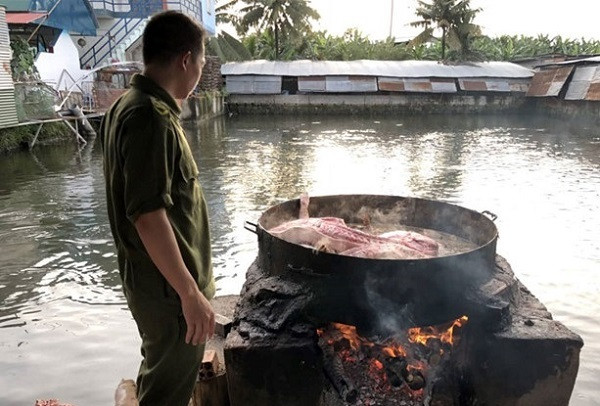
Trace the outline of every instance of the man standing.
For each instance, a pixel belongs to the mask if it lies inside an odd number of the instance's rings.
[[[198,180],[198,170],[179,120],[180,108],[176,100],[186,99],[198,83],[204,63],[204,43],[206,35],[202,27],[182,13],[168,11],[152,16],[144,31],[143,42],[144,73],[131,78],[131,89],[114,103],[104,117],[100,132],[103,150],[108,211],[111,229],[117,247],[119,269],[128,305],[137,324],[142,341],[141,351],[143,358],[137,379],[137,395],[141,406],[188,406],[204,351],[204,343],[214,333],[214,314],[209,301],[215,291],[212,269],[207,207]]]

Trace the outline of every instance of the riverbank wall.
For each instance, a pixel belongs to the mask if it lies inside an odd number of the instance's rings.
[[[600,101],[574,100],[564,100],[556,98],[528,98],[527,105],[530,110],[538,114],[568,120],[579,120],[592,122],[596,124],[600,124]]]
[[[572,101],[546,97],[542,98],[528,97],[522,94],[488,94],[475,95],[438,94],[408,95],[340,95],[323,94],[287,95],[229,95],[225,101],[227,112],[235,114],[273,114],[342,115],[375,115],[444,114],[526,114],[587,121],[600,123],[600,102],[580,100]]]
[[[518,113],[527,107],[527,99],[521,94],[486,94],[459,95],[455,94],[414,94],[406,95],[388,94],[358,94],[354,95],[344,94],[261,95],[229,95],[226,102],[228,111],[235,114],[386,114],[463,114],[486,113]]]
[[[201,121],[211,119],[219,116],[225,114],[225,96],[219,91],[206,91],[190,97],[182,103],[181,120],[196,120]]]

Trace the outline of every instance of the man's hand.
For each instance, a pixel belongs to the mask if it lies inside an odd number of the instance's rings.
[[[215,319],[213,310],[211,304],[199,290],[195,288],[195,291],[180,297],[181,299],[183,315],[185,319],[187,327],[185,342],[189,344],[196,345],[206,342],[214,334],[215,324]]]

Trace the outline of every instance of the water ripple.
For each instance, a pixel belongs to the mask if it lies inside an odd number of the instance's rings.
[[[239,293],[249,266],[257,254],[257,237],[243,228],[245,220],[255,221],[266,208],[307,191],[314,195],[358,193],[389,194],[439,199],[477,210],[489,210],[498,215],[496,223],[500,231],[497,251],[508,259],[517,275],[558,319],[584,338],[580,370],[571,405],[586,406],[596,403],[596,382],[600,372],[600,331],[596,318],[600,311],[600,248],[596,239],[600,223],[600,141],[595,128],[580,127],[546,119],[525,118],[428,116],[361,119],[356,117],[272,117],[268,119],[242,116],[229,121],[217,120],[197,125],[187,123],[190,144],[201,169],[200,181],[204,189],[211,217],[214,271],[219,295]],[[80,155],[69,146],[43,148],[32,154],[16,154],[0,159],[0,318],[0,367],[4,372],[0,387],[0,404],[31,404],[36,397],[58,397],[75,404],[109,404],[118,379],[136,375],[139,339],[123,298],[105,204],[100,150],[91,146]],[[39,377],[22,386],[22,376]],[[55,374],[57,364],[69,375]],[[88,368],[100,364],[108,368]]]

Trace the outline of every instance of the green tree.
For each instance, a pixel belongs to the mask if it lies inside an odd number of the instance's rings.
[[[24,38],[18,37],[11,41],[10,45],[12,50],[12,57],[10,65],[11,65],[12,75],[14,81],[25,81],[31,78],[37,79],[37,69],[34,64],[35,60],[35,48],[32,48]]]
[[[235,12],[235,7],[241,0],[220,0],[215,9],[215,18],[216,24],[225,24],[229,23],[234,24],[238,21],[237,15]]]
[[[417,46],[436,39],[434,33],[436,29],[441,29],[441,58],[446,59],[446,47],[448,46],[452,49],[458,51],[459,57],[471,54],[471,44],[475,36],[481,35],[481,28],[473,23],[473,19],[480,9],[472,9],[470,6],[470,0],[431,0],[431,3],[420,0],[418,2],[419,6],[416,11],[417,16],[422,20],[414,21],[409,25],[425,29],[411,41],[411,45]]]
[[[289,42],[295,39],[299,39],[304,34],[311,31],[310,19],[318,20],[320,17],[318,13],[308,5],[306,0],[252,0],[254,1],[243,0],[246,5],[240,9],[242,16],[236,23],[236,28],[239,35],[245,35],[250,28],[255,27],[260,31],[266,31],[272,37],[274,46],[274,59],[279,59],[282,51],[281,42],[281,37],[283,37]]]

